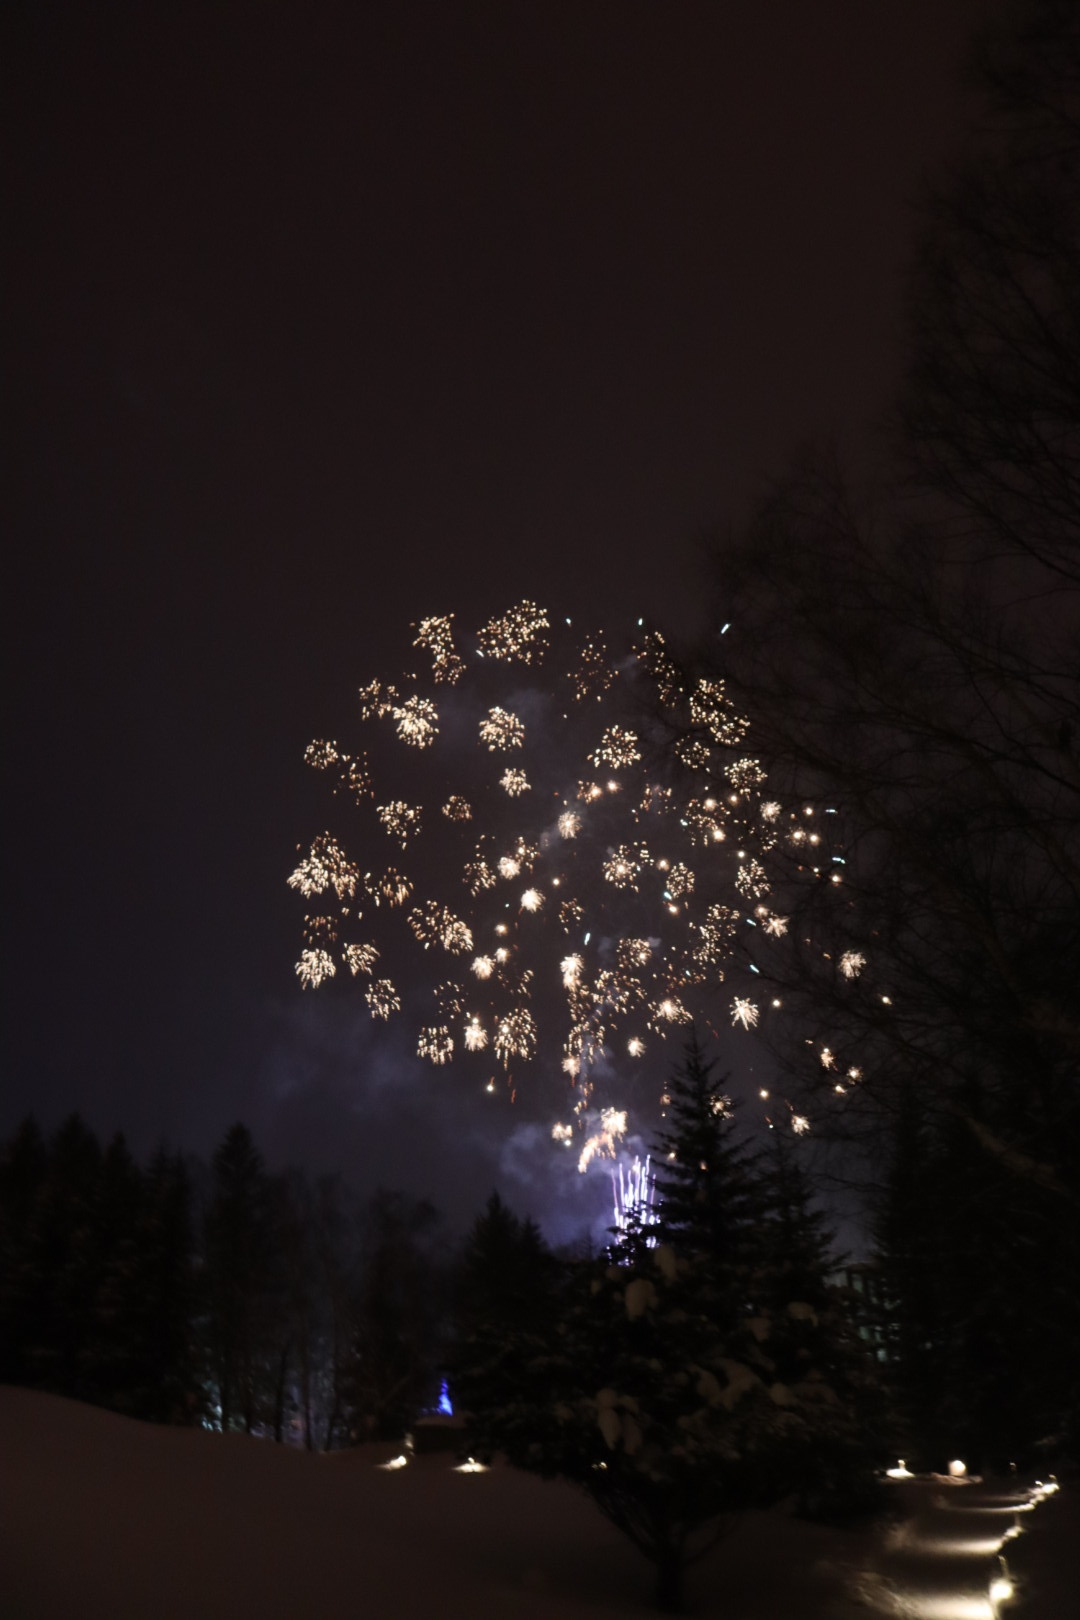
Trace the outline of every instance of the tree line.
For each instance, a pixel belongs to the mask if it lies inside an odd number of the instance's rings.
[[[553,1253],[533,1220],[519,1216],[494,1192],[462,1244],[448,1243],[433,1205],[384,1191],[359,1202],[334,1179],[268,1173],[245,1126],[231,1128],[207,1168],[161,1153],[140,1169],[119,1136],[104,1146],[75,1118],[47,1139],[27,1120],[0,1153],[0,1379],[87,1400],[138,1418],[252,1433],[317,1449],[404,1436],[449,1388],[461,1420],[458,1449],[575,1483],[656,1566],[656,1602],[668,1610],[682,1606],[684,1572],[746,1508],[786,1499],[809,1516],[840,1516],[874,1506],[875,1474],[899,1453],[919,1468],[940,1468],[957,1453],[977,1468],[1033,1459],[1048,1402],[1061,1429],[1060,1382],[1037,1385],[1035,1349],[1015,1364],[1016,1314],[976,1265],[968,1276],[941,1267],[939,1226],[950,1212],[930,1188],[939,1166],[924,1154],[918,1119],[911,1121],[879,1207],[872,1262],[846,1266],[808,1168],[805,1143],[786,1129],[747,1135],[716,1068],[693,1035],[668,1081],[663,1121],[651,1145],[656,1172],[652,1194],[598,1252]],[[959,1126],[949,1189],[969,1143]],[[927,1315],[947,1296],[946,1316]]]
[[[144,1420],[244,1430],[322,1450],[362,1438],[399,1437],[405,1424],[438,1395],[437,1373],[444,1334],[450,1273],[439,1214],[430,1203],[384,1189],[362,1202],[335,1178],[268,1172],[246,1126],[230,1128],[208,1166],[163,1152],[140,1168],[120,1135],[103,1146],[79,1118],[72,1117],[47,1141],[32,1118],[21,1125],[0,1157],[0,1380],[83,1399]]]
[[[809,447],[766,494],[744,532],[715,544],[716,632],[684,651],[687,670],[721,682],[746,716],[778,810],[770,905],[787,923],[782,939],[747,928],[746,950],[766,997],[784,1006],[768,1032],[786,1091],[819,1134],[843,1145],[845,1174],[862,1179],[887,1262],[893,1355],[906,1372],[905,1416],[916,1442],[950,1429],[961,1445],[1007,1449],[1080,1428],[1080,888],[1080,12],[1066,0],[1022,0],[977,39],[969,67],[982,110],[962,159],[925,194],[908,299],[904,381],[881,434],[877,481],[856,483],[831,448]]]
[[[598,1252],[553,1253],[533,1220],[516,1215],[494,1192],[462,1245],[447,1243],[432,1205],[387,1192],[352,1204],[338,1181],[268,1173],[245,1127],[233,1126],[204,1170],[163,1153],[140,1169],[120,1136],[104,1146],[75,1118],[46,1141],[32,1120],[21,1126],[0,1157],[0,1378],[97,1403],[138,1418],[250,1432],[315,1448],[402,1437],[449,1387],[463,1421],[458,1447],[577,1483],[657,1567],[657,1601],[678,1608],[684,1567],[742,1508],[794,1495],[805,1512],[834,1512],[860,1505],[894,1439],[880,1407],[886,1369],[836,1270],[835,1242],[791,1135],[748,1141],[712,1064],[693,1037],[669,1081],[664,1124],[652,1146],[659,1169],[653,1195]]]

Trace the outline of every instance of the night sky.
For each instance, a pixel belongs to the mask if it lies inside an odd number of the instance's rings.
[[[543,1217],[585,1195],[554,1175],[540,1125],[462,1096],[452,1070],[435,1075],[392,1041],[372,1047],[362,1006],[301,991],[294,976],[301,910],[284,885],[297,847],[323,825],[322,794],[301,761],[311,736],[351,734],[359,682],[402,669],[415,619],[449,611],[474,625],[523,596],[614,625],[647,613],[677,633],[698,622],[700,536],[737,524],[762,482],[807,435],[834,434],[858,468],[898,370],[902,279],[920,173],[955,148],[965,123],[955,61],[989,0],[637,0],[192,4],[17,5],[7,23],[9,189],[5,353],[10,414],[6,626],[3,1131],[30,1108],[49,1127],[77,1108],[100,1133],[122,1128],[140,1153],[161,1141],[205,1153],[239,1116],[270,1158],[424,1191],[457,1216],[471,1211],[493,1181]]]

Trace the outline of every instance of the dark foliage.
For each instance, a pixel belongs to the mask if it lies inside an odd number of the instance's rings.
[[[182,1161],[162,1151],[142,1170],[118,1136],[104,1149],[77,1117],[46,1142],[32,1119],[0,1151],[0,1380],[48,1390],[158,1423],[204,1422],[323,1449],[373,1435],[397,1437],[435,1397],[445,1345],[448,1278],[433,1207],[382,1192],[366,1208],[355,1205],[331,1177],[312,1183],[298,1173],[269,1175],[245,1126],[232,1127],[214,1156],[203,1211],[194,1212],[190,1177]]]
[[[888,1304],[891,1364],[911,1447],[939,1462],[952,1451],[1004,1461],[1076,1426],[1075,1345],[1080,1334],[1080,657],[1076,590],[1080,587],[1080,12],[1059,0],[1026,0],[982,38],[973,62],[985,114],[964,160],[929,197],[911,288],[907,376],[893,423],[891,483],[874,500],[856,499],[830,455],[807,455],[761,506],[744,544],[717,555],[726,622],[722,668],[710,649],[700,662],[747,712],[780,814],[772,905],[791,919],[784,940],[753,935],[761,984],[785,1006],[774,1044],[789,1089],[822,1136],[857,1145],[847,1164],[869,1169]]]
[[[868,1467],[859,1396],[869,1377],[866,1360],[826,1287],[828,1240],[792,1165],[757,1175],[737,1139],[730,1109],[713,1084],[712,1068],[694,1040],[672,1081],[659,1204],[651,1221],[621,1237],[607,1257],[536,1267],[535,1245],[495,1199],[477,1225],[469,1250],[471,1329],[459,1346],[458,1388],[469,1416],[472,1443],[482,1455],[500,1452],[520,1468],[575,1482],[657,1567],[656,1603],[668,1611],[683,1607],[683,1570],[727,1529],[738,1510],[796,1493],[807,1508],[819,1507]],[[517,1266],[520,1274],[501,1309],[499,1281]]]
[[[0,1172],[0,1240],[3,1264],[0,1288],[0,1378],[73,1396],[140,1417],[178,1422],[193,1421],[201,1404],[191,1345],[192,1264],[188,1184],[181,1165],[162,1154],[146,1174],[137,1168],[120,1136],[103,1151],[81,1121],[73,1117],[46,1146],[32,1120],[25,1123],[8,1146]]]

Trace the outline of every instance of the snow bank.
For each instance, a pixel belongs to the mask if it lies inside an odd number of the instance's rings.
[[[394,1473],[378,1469],[391,1447],[315,1457],[249,1438],[153,1427],[56,1397],[0,1388],[0,1612],[9,1620],[289,1620],[312,1614],[326,1620],[610,1620],[647,1614],[652,1570],[577,1491],[502,1469],[476,1474],[456,1474],[445,1456],[433,1455]],[[689,1574],[689,1599],[702,1620],[842,1620],[875,1612],[843,1594],[854,1574],[873,1568],[879,1549],[874,1537],[809,1525],[777,1514],[747,1514],[730,1537]]]

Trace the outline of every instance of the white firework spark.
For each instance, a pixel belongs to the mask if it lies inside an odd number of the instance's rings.
[[[736,997],[732,1003],[731,1018],[733,1024],[739,1023],[743,1028],[748,1030],[757,1027],[759,1020],[759,1008],[749,998]]]

